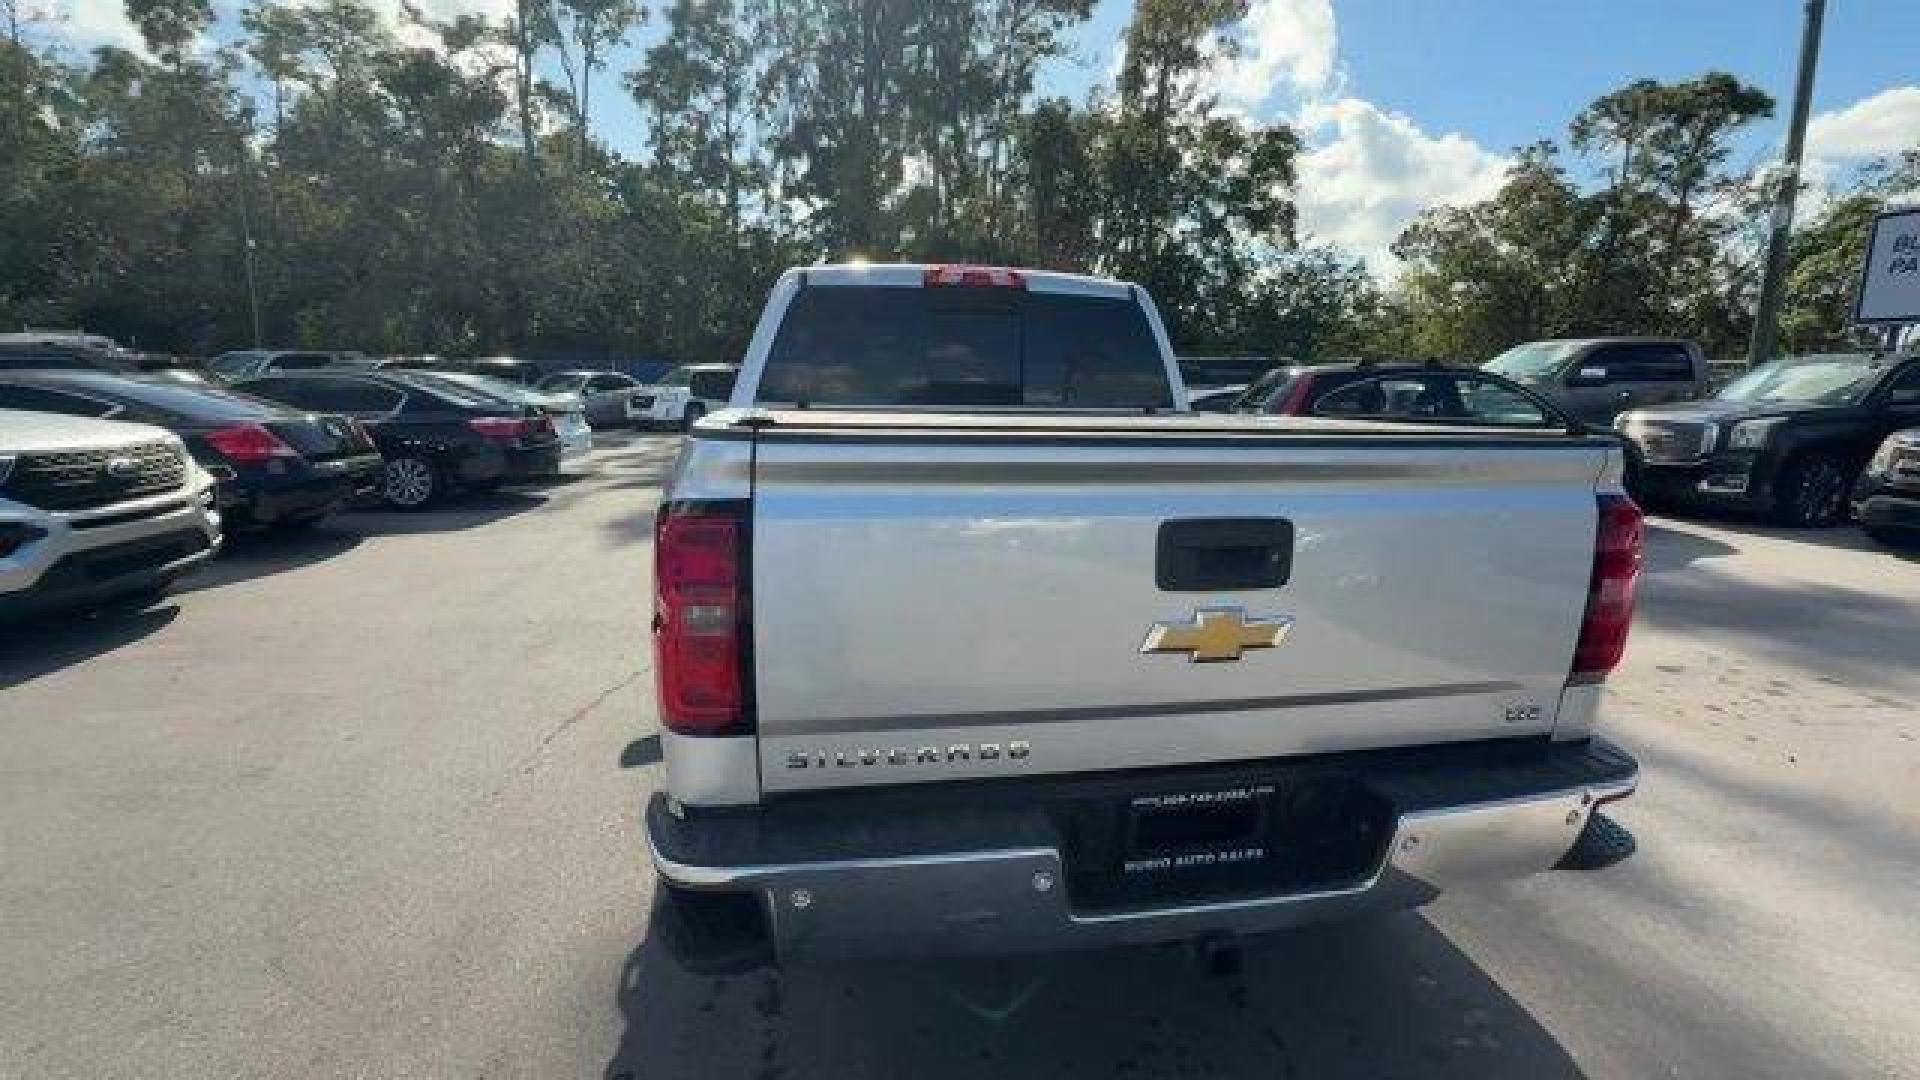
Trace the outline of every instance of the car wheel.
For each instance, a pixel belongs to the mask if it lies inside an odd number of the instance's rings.
[[[691,431],[694,425],[705,413],[705,407],[698,403],[689,403],[683,411],[682,426],[682,431]]]
[[[1822,451],[1813,451],[1796,458],[1781,474],[1775,485],[1774,516],[1782,524],[1802,528],[1824,527],[1836,524],[1844,517],[1851,479],[1841,460],[1835,455]]]
[[[422,508],[434,500],[440,492],[441,484],[436,471],[430,461],[415,455],[400,455],[388,459],[385,465],[382,483],[382,498],[387,505],[397,509],[410,510]]]

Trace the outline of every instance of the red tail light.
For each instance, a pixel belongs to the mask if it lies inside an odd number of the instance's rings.
[[[294,448],[262,425],[247,423],[216,430],[203,435],[204,440],[225,458],[237,464],[257,464],[275,459],[296,458],[300,456]]]
[[[550,418],[543,415],[538,417],[477,417],[469,420],[469,426],[483,437],[495,443],[512,443],[523,439],[552,434],[553,429]]]
[[[1569,682],[1576,683],[1602,682],[1623,657],[1633,613],[1638,576],[1641,568],[1644,533],[1643,514],[1629,497],[1616,493],[1598,494],[1598,523],[1589,592]]]
[[[751,729],[747,682],[748,616],[748,525],[745,502],[680,503],[663,508],[656,531],[654,633],[660,718],[666,729],[684,736],[742,735]]]
[[[1284,398],[1278,401],[1272,412],[1277,415],[1304,415],[1307,411],[1308,400],[1314,380],[1312,375],[1302,374],[1290,388]]]
[[[965,265],[944,265],[927,267],[923,278],[925,287],[976,287],[1025,289],[1025,277],[1018,271],[1006,268]]]

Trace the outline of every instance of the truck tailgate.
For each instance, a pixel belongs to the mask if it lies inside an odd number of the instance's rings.
[[[1576,643],[1593,554],[1596,484],[1607,450],[1577,438],[1290,436],[1219,438],[974,436],[929,430],[910,437],[758,438],[753,453],[753,666],[763,789],[771,792],[1021,774],[1137,768],[1539,734],[1551,729]],[[1204,588],[1206,574],[1167,581],[1162,548],[1187,536],[1250,529],[1258,544],[1287,542],[1283,585]],[[1254,646],[1264,631],[1274,644],[1208,663],[1177,647],[1199,643],[1202,657],[1229,637]],[[1226,638],[1195,637],[1206,609],[1218,610]],[[1248,566],[1229,557],[1206,565],[1240,583]],[[1142,652],[1150,638],[1176,651]]]

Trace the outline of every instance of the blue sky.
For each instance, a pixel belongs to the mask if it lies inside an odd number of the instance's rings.
[[[1736,164],[1768,160],[1782,140],[1804,5],[1797,0],[1254,0],[1241,33],[1242,57],[1210,79],[1224,107],[1263,120],[1292,121],[1306,138],[1299,197],[1307,233],[1392,270],[1385,246],[1425,206],[1483,198],[1498,186],[1510,150],[1542,138],[1563,139],[1566,123],[1586,102],[1635,78],[1680,79],[1719,67],[1760,86],[1780,100],[1779,114],[1741,137]],[[1842,178],[1864,161],[1920,142],[1920,0],[1831,0],[1809,141],[1809,175],[1824,182]],[[1075,31],[1073,52],[1043,72],[1041,91],[1080,99],[1115,71],[1131,0],[1100,0],[1090,21]],[[657,16],[601,77],[596,128],[618,151],[636,155],[645,149],[639,115],[618,85],[618,74],[636,66],[664,20]],[[45,0],[63,19],[43,33],[76,49],[104,42],[133,43],[118,0]],[[419,0],[431,14],[510,12],[513,0]],[[242,0],[215,0],[228,26]],[[365,0],[392,15],[400,0]]]

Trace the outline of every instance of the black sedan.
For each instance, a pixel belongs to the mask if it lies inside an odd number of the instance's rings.
[[[1871,456],[1891,431],[1920,422],[1920,356],[1859,353],[1814,355],[1777,361],[1749,370],[1707,400],[1654,406],[1622,413],[1616,425],[1634,449],[1636,493],[1654,501],[1763,511],[1785,525],[1806,527],[1834,525],[1846,515],[1850,491]]]
[[[1862,529],[1874,540],[1887,544],[1920,542],[1920,427],[1890,434],[1863,471],[1853,493],[1853,512]]]
[[[219,506],[231,525],[293,527],[315,523],[350,501],[377,489],[383,463],[368,433],[346,417],[308,414],[219,387],[180,382],[166,377],[82,370],[0,371],[0,407],[148,423],[178,433],[198,462],[217,480]]]
[[[416,509],[429,505],[452,488],[487,489],[510,481],[554,476],[560,471],[562,446],[550,417],[535,407],[505,402],[429,376],[386,370],[374,372],[326,370],[272,375],[236,383],[238,389],[295,407],[346,415],[365,425],[385,460],[380,496],[392,508]]]

